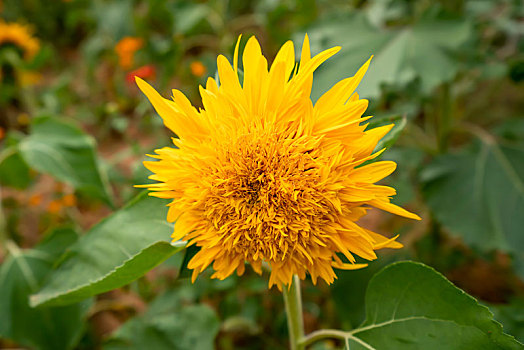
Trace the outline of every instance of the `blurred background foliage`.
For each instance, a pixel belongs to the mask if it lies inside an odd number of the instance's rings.
[[[231,277],[221,282],[201,276],[192,286],[185,265],[191,252],[165,244],[171,229],[163,224],[163,206],[141,198],[130,201],[140,192],[131,185],[147,182],[148,172],[141,165],[146,153],[168,144],[170,135],[134,83],[135,74],[151,82],[167,95],[170,88],[181,89],[196,106],[200,105],[197,86],[216,73],[216,56],[221,53],[230,58],[238,35],[256,35],[269,59],[289,39],[295,40],[297,53],[305,33],[310,36],[313,53],[339,44],[343,49],[316,72],[312,96],[314,100],[336,82],[352,74],[373,54],[372,65],[358,91],[371,102],[367,115],[374,115],[370,127],[394,122],[396,126],[378,147],[395,145],[381,157],[397,161],[399,169],[386,181],[400,192],[394,201],[422,215],[423,221],[416,224],[372,210],[361,224],[384,233],[399,233],[406,249],[385,252],[365,270],[336,272],[339,278],[332,286],[304,283],[305,329],[357,327],[364,319],[364,295],[371,276],[390,262],[411,259],[433,266],[455,284],[490,307],[507,332],[524,342],[524,4],[517,0],[351,0],[174,1],[162,0],[72,0],[65,1],[0,0],[0,17],[5,23],[23,23],[38,43],[38,51],[29,58],[22,44],[0,38],[0,262],[0,349],[20,346],[37,349],[196,349],[266,349],[283,349],[287,347],[285,314],[279,292],[267,289],[266,279],[249,272],[244,278]],[[334,341],[317,344],[314,349],[333,349],[343,345]],[[91,274],[85,285],[75,276]],[[132,201],[96,226],[100,220]]]

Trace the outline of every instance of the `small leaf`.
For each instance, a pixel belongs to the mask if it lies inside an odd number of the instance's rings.
[[[163,350],[190,350],[197,349],[201,350],[214,349],[214,341],[219,329],[219,323],[215,313],[208,305],[188,305],[183,296],[183,291],[174,290],[161,295],[152,302],[148,310],[144,315],[133,318],[118,329],[103,349],[108,350],[154,349]]]
[[[375,148],[375,152],[380,150],[384,148],[390,148],[397,140],[407,123],[407,118],[402,116],[391,116],[393,117],[381,119],[380,122],[375,121],[375,123],[370,123],[370,126],[366,129],[370,129],[382,125],[394,123],[394,127],[380,140]]]
[[[145,192],[138,196],[125,207],[116,212],[95,226],[75,244],[71,248],[69,252],[62,257],[61,262],[42,289],[37,294],[31,295],[31,305],[49,304],[54,305],[63,305],[75,302],[125,285],[140,277],[175,253],[184,248],[185,243],[174,246],[167,242],[173,229],[172,225],[166,222],[166,201],[157,198],[149,197]]]
[[[55,229],[46,237],[44,241],[33,249],[21,251],[14,243],[8,243],[7,247],[10,255],[2,265],[0,271],[0,337],[11,339],[22,345],[33,348],[49,350],[62,349],[71,349],[76,345],[83,330],[84,319],[91,302],[86,302],[60,307],[47,307],[31,308],[28,304],[28,296],[37,290],[42,282],[51,270],[52,266],[59,255],[78,238],[76,234],[72,229]]]
[[[104,200],[107,204],[112,205],[111,197],[106,174],[100,170],[95,149],[95,142],[93,138],[74,125],[51,117],[38,117],[31,124],[31,134],[20,142],[19,147],[22,156],[30,166],[40,172],[49,174],[59,180],[68,183],[76,189],[88,195]]]
[[[196,246],[197,245],[193,245],[188,247],[185,251],[184,258],[183,258],[179,273],[178,278],[190,278],[192,274],[192,272],[187,266],[190,260],[200,251],[200,247]]]
[[[456,287],[443,276],[430,267],[414,262],[401,262],[390,265],[375,275],[369,284],[366,294],[366,320],[360,328],[348,332],[348,340],[351,350],[357,349],[396,350],[423,349],[427,350],[438,349],[456,350],[463,349],[522,349],[522,345],[513,338],[503,333],[501,325],[493,320],[493,314],[473,298]]]

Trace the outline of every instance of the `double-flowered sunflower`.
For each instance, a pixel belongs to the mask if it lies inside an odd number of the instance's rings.
[[[187,265],[193,272],[193,280],[212,263],[215,278],[223,279],[235,272],[241,276],[247,262],[260,274],[263,262],[270,267],[269,286],[289,285],[295,273],[303,280],[308,273],[315,284],[319,277],[331,284],[336,277],[333,268],[352,270],[366,266],[355,262],[355,255],[368,260],[376,259],[375,250],[383,248],[400,248],[400,243],[359,226],[356,222],[373,206],[414,220],[419,217],[389,202],[395,193],[393,188],[374,184],[396,170],[393,161],[379,161],[362,165],[378,156],[383,150],[373,153],[378,142],[394,125],[389,125],[367,130],[365,122],[371,117],[362,117],[369,103],[354,91],[368,68],[368,60],[353,77],[341,80],[314,103],[310,97],[314,70],[338,51],[338,47],[326,50],[311,58],[307,35],[303,44],[299,65],[295,63],[294,47],[291,40],[283,45],[270,67],[256,39],[251,36],[243,51],[243,82],[239,81],[237,42],[232,65],[222,54],[217,60],[219,82],[210,77],[200,91],[204,108],[196,109],[180,91],[173,90],[173,99],[164,99],[150,85],[137,78],[137,82],[165,123],[179,137],[172,140],[176,148],[168,147],[155,150],[157,161],[147,161],[144,165],[154,173],[150,178],[159,182],[146,186],[152,191],[151,195],[170,199],[167,221],[175,222],[173,240],[184,240],[201,248]]]

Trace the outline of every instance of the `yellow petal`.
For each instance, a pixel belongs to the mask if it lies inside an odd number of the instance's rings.
[[[181,138],[190,137],[190,135],[197,136],[203,131],[201,126],[198,124],[196,119],[188,118],[181,109],[177,108],[177,105],[173,102],[163,98],[156,90],[143,80],[138,77],[136,77],[137,84],[141,90],[147,97],[157,112],[162,118],[166,127],[167,127],[174,132]]]
[[[372,58],[372,56],[357,72],[353,77],[344,79],[336,84],[329,90],[320,97],[315,105],[315,112],[319,115],[329,112],[334,107],[341,104],[345,104],[352,95],[366,73]]]
[[[332,266],[339,269],[348,270],[354,270],[364,268],[368,266],[368,264],[358,264],[342,263],[334,262],[333,260],[332,265]]]
[[[310,45],[308,34],[306,32],[304,39],[301,52],[301,57],[300,64],[302,65],[306,65],[311,58]]]
[[[357,182],[374,183],[381,180],[391,174],[396,168],[397,164],[392,161],[379,161],[354,169],[348,177],[351,182]]]
[[[238,62],[239,50],[239,46],[241,41],[242,35],[239,35],[235,46],[233,60],[233,65],[234,71],[238,78]]]
[[[406,210],[396,205],[391,203],[384,200],[383,200],[375,199],[377,200],[373,200],[369,201],[369,204],[379,209],[381,209],[392,213],[401,216],[408,218],[417,220],[421,220],[421,218],[417,215]]]
[[[404,247],[401,243],[396,241],[396,240],[399,236],[400,235],[393,236],[395,237],[389,238],[385,237],[379,234],[369,230],[365,230],[375,241],[373,248],[374,250],[385,248],[391,248],[396,249]]]
[[[292,41],[287,41],[281,48],[277,54],[273,63],[272,66],[279,62],[283,62],[285,66],[285,73],[286,81],[290,76],[292,71],[295,65],[295,53],[294,46]]]

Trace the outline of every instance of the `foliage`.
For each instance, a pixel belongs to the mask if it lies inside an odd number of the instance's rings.
[[[439,349],[443,347],[447,349],[462,349],[467,347],[491,349],[518,349],[522,346],[511,337],[502,333],[502,326],[494,321],[491,313],[486,307],[479,305],[477,301],[454,286],[441,275],[427,266],[410,262],[402,262],[390,265],[375,275],[369,283],[366,295],[366,320],[360,327],[350,332],[352,338],[347,339],[351,348],[363,349],[372,347],[378,349]],[[389,287],[384,291],[384,285]]]
[[[284,349],[288,347],[285,316],[280,293],[267,289],[267,273],[231,277],[223,281],[210,280],[206,271],[192,285],[187,262],[199,247],[185,248],[184,242],[169,243],[173,226],[166,223],[167,201],[134,190],[133,185],[149,183],[143,155],[170,143],[161,121],[133,83],[134,75],[141,75],[166,96],[170,87],[183,91],[197,108],[200,104],[198,85],[216,73],[216,55],[231,57],[236,39],[256,34],[268,58],[289,38],[299,43],[308,32],[313,53],[339,44],[342,50],[315,73],[312,100],[341,79],[351,75],[373,54],[369,71],[357,90],[361,97],[370,99],[370,128],[391,123],[396,125],[375,149],[392,148],[380,157],[398,162],[397,171],[389,180],[400,194],[392,200],[423,216],[418,225],[371,210],[361,224],[379,232],[400,234],[401,250],[383,253],[365,270],[340,272],[334,286],[303,284],[306,330],[346,329],[329,341],[316,343],[310,348],[323,349],[349,345],[351,349],[522,348],[524,282],[524,217],[524,162],[522,6],[514,0],[409,1],[403,0],[328,1],[324,0],[247,1],[87,0],[59,1],[51,7],[45,1],[7,0],[0,2],[0,16],[3,21],[26,23],[40,43],[40,51],[29,60],[15,44],[0,44],[0,348],[59,349],[213,349]],[[115,46],[126,36],[144,44],[132,52],[132,67],[122,67]]]
[[[103,200],[108,204],[112,204],[107,181],[107,175],[103,174],[100,170],[95,152],[95,143],[91,136],[84,133],[76,127],[52,117],[38,117],[32,121],[30,134],[19,143],[18,147],[21,155],[29,166],[42,173],[47,173],[64,182],[69,184],[77,190]]]
[[[421,175],[424,182],[424,192],[428,204],[438,218],[451,232],[461,236],[465,243],[485,251],[498,250],[511,252],[516,260],[518,266],[522,266],[524,239],[521,234],[524,223],[524,218],[520,215],[524,210],[524,148],[523,144],[507,145],[499,145],[490,137],[471,149],[457,154],[448,154],[438,157],[426,167]],[[523,278],[524,271],[517,269]],[[456,196],[464,199],[457,202]]]
[[[181,249],[185,245],[173,246],[165,241],[165,237],[169,235],[173,228],[164,219],[166,215],[165,205],[162,201],[152,199],[143,193],[126,206],[94,227],[74,245],[70,247],[69,251],[61,258],[55,272],[40,291],[31,297],[31,305],[36,306],[42,304],[68,304],[128,284]]]
[[[128,349],[142,349],[148,347],[152,347],[156,349],[177,349],[181,350],[200,349],[213,349],[213,343],[219,329],[219,322],[213,310],[204,304],[200,305],[191,305],[183,304],[188,302],[179,291],[173,290],[157,297],[151,304],[147,312],[143,315],[127,322],[118,330],[103,348],[107,350]]]
[[[48,234],[41,243],[32,249],[23,252],[10,242],[6,245],[11,255],[2,265],[0,272],[0,336],[9,338],[27,346],[42,349],[73,349],[77,343],[84,329],[84,320],[91,302],[87,300],[65,306],[33,308],[28,304],[28,296],[38,290],[44,280],[49,274],[54,264],[62,252],[76,240],[78,236],[71,228],[58,228]]]

